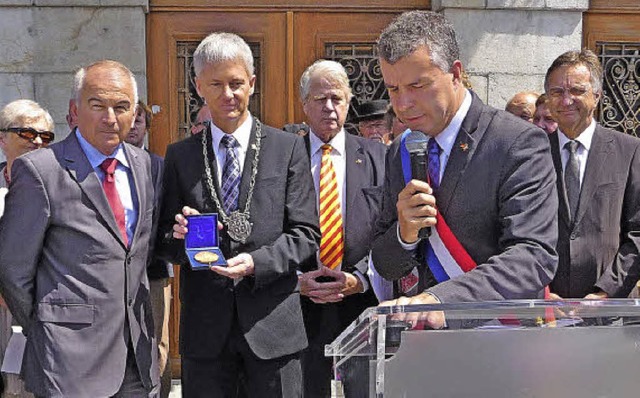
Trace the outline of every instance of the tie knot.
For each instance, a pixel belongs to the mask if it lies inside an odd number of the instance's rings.
[[[108,175],[113,175],[117,166],[118,162],[118,160],[114,158],[107,158],[102,162],[100,166],[103,171]]]
[[[435,138],[430,138],[428,142],[427,148],[430,155],[439,155],[441,150],[441,149]]]
[[[222,137],[221,142],[226,148],[230,149],[234,148],[238,146],[238,142],[233,136],[229,134],[226,134]]]
[[[329,154],[332,150],[333,149],[331,145],[327,144],[325,144],[321,146],[322,152],[323,150],[323,155],[325,155]]]
[[[570,153],[575,154],[580,144],[579,142],[574,140],[569,140],[565,145],[565,147]]]

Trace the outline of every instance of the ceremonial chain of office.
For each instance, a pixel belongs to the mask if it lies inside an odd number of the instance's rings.
[[[250,220],[250,208],[257,174],[261,143],[261,123],[256,117],[256,130],[255,153],[252,163],[252,171],[247,199],[244,210],[241,212],[237,210],[227,214],[221,204],[214,186],[211,168],[209,164],[208,151],[207,131],[202,131],[202,142],[206,181],[210,194],[217,208],[223,222],[227,227],[229,236],[234,240],[244,243],[251,233],[252,227]]]

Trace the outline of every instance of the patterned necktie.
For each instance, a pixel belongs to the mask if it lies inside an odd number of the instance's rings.
[[[319,201],[321,240],[320,251],[320,261],[329,268],[334,269],[341,263],[343,255],[343,229],[340,202],[336,174],[331,159],[331,152],[332,148],[329,144],[322,145],[322,153],[319,190],[320,192]]]
[[[223,196],[223,205],[226,213],[230,213],[238,209],[238,205],[239,189],[241,177],[240,172],[240,166],[237,152],[238,142],[234,137],[226,133],[222,138],[221,143],[226,149],[225,162],[223,168],[221,188]]]
[[[430,182],[430,186],[435,190],[439,188],[440,184],[440,155],[441,149],[437,142],[434,138],[430,138],[428,142],[427,151],[428,149],[428,170]]]
[[[119,230],[124,242],[128,247],[128,239],[125,220],[125,212],[116,187],[114,174],[118,163],[118,160],[114,158],[107,158],[101,163],[100,167],[104,171],[105,175],[102,185],[106,196],[114,215]]]
[[[570,219],[573,220],[575,216],[578,205],[580,193],[580,167],[578,161],[576,152],[579,146],[579,142],[572,140],[565,144],[565,148],[569,151],[569,157],[566,164],[564,174],[564,180],[566,193],[569,204],[570,215]]]

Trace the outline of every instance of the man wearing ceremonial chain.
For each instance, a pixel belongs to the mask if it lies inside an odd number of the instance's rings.
[[[169,146],[165,159],[164,190],[158,236],[158,251],[168,260],[182,265],[180,278],[181,296],[181,320],[182,390],[186,397],[211,396],[222,397],[235,396],[240,379],[249,397],[296,397],[301,395],[300,352],[307,344],[297,288],[299,264],[316,257],[320,235],[308,155],[302,138],[264,125],[248,111],[248,105],[256,80],[250,48],[242,38],[230,33],[213,33],[203,40],[193,54],[197,90],[210,109],[211,121],[204,132]],[[189,268],[183,240],[189,228],[187,216],[199,213],[217,213],[220,221],[220,248],[227,261],[227,266],[214,266],[197,271]]]

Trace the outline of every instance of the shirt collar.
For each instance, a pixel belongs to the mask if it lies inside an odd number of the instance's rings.
[[[246,120],[232,133],[233,137],[237,141],[240,146],[241,150],[246,151],[249,145],[250,136],[251,130],[253,123],[253,119],[250,113]],[[211,129],[212,139],[212,143],[214,151],[217,151],[220,146],[220,142],[222,138],[226,133],[224,132],[211,121],[210,123]]]
[[[92,167],[95,169],[99,167],[105,159],[109,158],[113,158],[117,159],[120,164],[129,169],[129,165],[121,142],[111,155],[105,155],[88,142],[82,135],[78,129],[76,129],[75,133],[81,147]]]
[[[452,149],[463,121],[467,114],[470,108],[472,100],[472,97],[469,91],[465,88],[465,96],[461,105],[451,121],[442,132],[435,137],[436,141],[444,153],[446,153],[447,157],[450,155]]]
[[[596,126],[596,121],[592,118],[591,122],[587,128],[580,134],[579,133],[578,137],[574,140],[579,142],[589,152]],[[562,150],[566,143],[571,140],[558,128],[559,134],[558,133],[559,145]]]
[[[345,152],[346,133],[343,127],[327,144],[331,145],[333,149],[341,156],[343,156]],[[311,130],[309,134],[310,142],[310,152],[312,156],[317,152],[321,150],[321,148],[325,143],[317,137]]]

